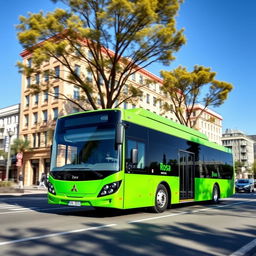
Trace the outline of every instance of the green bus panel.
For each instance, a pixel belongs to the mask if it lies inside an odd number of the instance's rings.
[[[212,199],[212,195],[214,184],[216,184],[219,186],[220,194],[220,198],[225,198],[233,195],[234,193],[234,180],[220,179],[198,178],[195,178],[195,201],[199,201],[210,200]]]
[[[160,183],[166,183],[171,191],[171,203],[174,204],[179,202],[179,177],[163,176],[148,175],[132,174],[125,174],[124,199],[125,197],[124,208],[126,209],[130,208],[143,207],[153,206],[155,203],[155,195],[157,187]]]

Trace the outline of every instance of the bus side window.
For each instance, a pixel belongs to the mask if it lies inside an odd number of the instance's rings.
[[[145,165],[145,143],[136,141],[134,140],[129,140],[128,138],[127,143],[126,160],[126,162],[131,162],[131,153],[132,149],[137,149],[138,151],[138,160],[136,168],[139,169],[144,169]]]

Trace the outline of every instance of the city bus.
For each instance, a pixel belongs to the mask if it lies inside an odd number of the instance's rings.
[[[111,109],[90,111],[68,115],[58,119],[54,135],[51,156],[51,163],[48,188],[48,203],[75,206],[86,206],[125,209],[146,207],[157,213],[163,212],[173,204],[210,200],[216,203],[222,198],[228,197],[234,194],[234,174],[232,154],[229,149],[209,141],[207,137],[198,131],[179,124],[144,109]]]

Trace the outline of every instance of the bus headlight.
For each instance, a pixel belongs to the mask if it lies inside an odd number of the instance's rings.
[[[104,185],[99,194],[98,197],[109,195],[115,193],[117,191],[121,184],[121,181],[116,181],[118,182],[115,182]]]
[[[54,195],[56,195],[56,193],[53,185],[49,182],[48,183],[48,192]]]

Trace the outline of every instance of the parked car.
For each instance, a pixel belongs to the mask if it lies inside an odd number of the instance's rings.
[[[248,193],[254,192],[254,181],[251,179],[238,179],[236,182],[235,186],[236,190],[236,192],[250,192]]]

